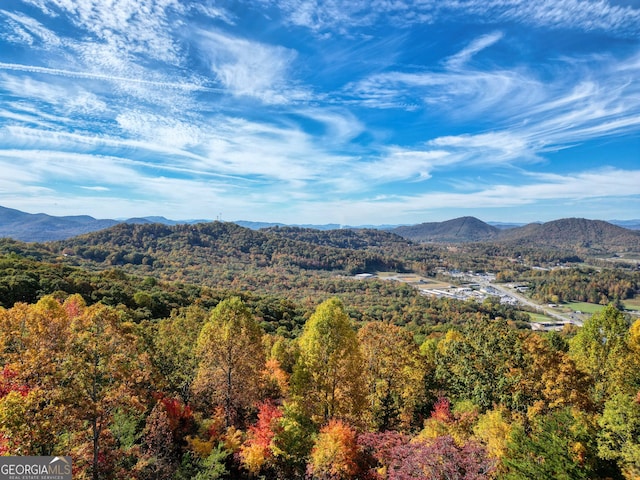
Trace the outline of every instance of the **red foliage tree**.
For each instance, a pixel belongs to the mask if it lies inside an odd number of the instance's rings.
[[[4,398],[8,394],[13,391],[19,392],[22,396],[26,396],[29,392],[28,386],[20,383],[16,381],[16,377],[18,376],[17,372],[5,365],[5,366],[0,373],[0,399]]]
[[[445,397],[440,397],[435,403],[431,414],[431,418],[443,422],[448,422],[453,420],[453,417],[451,413],[451,408],[449,399]]]
[[[494,463],[487,455],[485,449],[476,443],[469,442],[460,448],[451,436],[442,436],[427,442],[412,440],[408,436],[393,432],[363,434],[359,438],[359,443],[362,449],[370,455],[376,462],[372,467],[372,473],[376,474],[378,479],[399,480],[481,480],[490,479],[495,467]]]
[[[271,447],[272,441],[278,432],[279,426],[279,420],[283,415],[282,410],[271,401],[264,401],[258,407],[258,421],[248,429],[248,439],[241,448],[240,456],[245,467],[253,474],[258,473],[269,461],[274,456]]]
[[[182,446],[185,446],[184,438],[194,430],[195,421],[191,407],[187,404],[185,404],[177,398],[164,397],[159,400],[166,413],[171,431],[175,442]]]
[[[29,393],[29,389],[27,385],[23,385],[16,381],[17,373],[5,365],[5,366],[0,373],[0,400],[9,394],[10,392],[15,391],[24,397]],[[8,454],[10,449],[6,437],[0,433],[0,456]]]
[[[308,468],[308,474],[315,480],[339,480],[354,477],[358,472],[358,449],[356,433],[353,427],[343,421],[333,419],[321,429],[311,453]]]

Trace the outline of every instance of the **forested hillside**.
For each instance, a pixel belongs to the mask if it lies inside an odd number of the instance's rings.
[[[359,245],[357,252],[343,238],[339,242],[344,245],[336,246],[330,241],[311,241],[307,238],[299,240],[297,236],[251,230],[232,223],[215,222],[191,225],[164,226],[159,224],[145,225],[118,225],[112,228],[52,244],[53,248],[78,259],[113,265],[137,265],[163,271],[165,275],[176,277],[184,274],[183,269],[199,269],[203,264],[213,268],[217,265],[223,265],[227,273],[255,268],[302,269],[306,270],[339,271],[349,274],[370,270],[403,269],[401,260],[367,249],[368,241],[357,240],[357,234],[352,240]],[[385,235],[380,232],[370,231],[359,236],[375,238]]]
[[[542,246],[471,243],[463,245],[415,244],[394,234],[372,230],[321,231],[281,226],[256,232],[230,223],[191,225],[122,225],[62,242],[27,244],[10,240],[0,240],[0,453],[12,455],[72,455],[75,478],[188,479],[506,479],[537,478],[634,479],[640,474],[640,374],[640,323],[619,310],[640,290],[640,273],[632,264],[592,258],[590,267],[569,247],[563,251]],[[417,285],[381,278],[357,279],[353,273],[386,271],[416,275],[435,282],[452,281],[452,274],[471,271],[493,271],[497,281],[519,282],[532,300],[543,302],[587,301],[609,306],[587,319],[582,327],[567,325],[559,334],[530,331],[530,312],[490,296],[481,302],[420,294]]]
[[[533,244],[572,249],[579,254],[589,253],[593,254],[617,252],[640,252],[640,232],[618,226],[602,221],[571,218],[553,221],[541,224],[532,224],[519,228],[506,230],[500,233],[499,239],[504,242],[518,244],[529,245]]]
[[[72,455],[75,478],[218,478],[470,479],[551,478],[634,478],[640,471],[639,445],[640,410],[638,364],[640,357],[640,320],[632,325],[613,306],[592,317],[579,331],[547,334],[515,330],[505,322],[484,315],[442,334],[432,334],[419,345],[405,328],[386,322],[368,322],[357,329],[341,301],[332,297],[310,311],[300,335],[293,339],[265,332],[251,309],[238,297],[225,298],[210,309],[197,304],[175,309],[169,317],[158,321],[133,322],[127,308],[87,303],[78,294],[60,298],[45,296],[34,304],[19,303],[0,312],[0,452],[16,455]]]
[[[474,242],[488,240],[496,238],[500,232],[498,228],[490,225],[474,217],[463,217],[441,222],[429,222],[416,225],[396,227],[391,231],[410,240],[421,242],[450,242],[454,243],[465,242]]]
[[[0,206],[0,237],[10,237],[17,240],[32,241],[43,241],[63,239],[77,235],[110,227],[118,223],[117,221],[108,219],[96,219],[86,215],[59,217],[48,215],[43,213],[31,214]]]

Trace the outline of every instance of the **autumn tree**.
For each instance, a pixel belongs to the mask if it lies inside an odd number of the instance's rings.
[[[393,432],[363,434],[358,438],[362,449],[376,461],[372,470],[380,476],[374,477],[389,480],[487,480],[492,478],[495,470],[495,461],[488,457],[484,448],[480,445],[471,441],[459,446],[451,436],[441,436],[427,441],[412,439],[408,436]]]
[[[93,480],[98,480],[101,476],[101,443],[103,439],[112,438],[108,428],[115,412],[121,409],[145,409],[143,393],[149,386],[150,363],[146,354],[140,352],[133,325],[122,321],[119,312],[113,308],[98,304],[88,307],[78,305],[78,312],[71,317],[69,349],[61,368],[64,374],[67,394],[66,403],[67,412],[77,421],[88,423],[91,448],[90,464]],[[76,298],[73,303],[80,303]],[[68,306],[69,300],[64,305]]]
[[[178,466],[177,461],[177,450],[169,418],[162,402],[158,402],[153,409],[147,418],[144,432],[144,466],[146,467],[141,473],[148,475],[141,475],[142,478],[147,478],[156,480],[173,478],[173,475]]]
[[[554,336],[546,338],[536,333],[531,333],[522,342],[523,365],[510,372],[516,380],[513,390],[514,405],[519,406],[522,413],[527,413],[529,417],[555,409],[573,406],[583,410],[590,410],[592,406],[590,391],[592,387],[592,379],[582,371],[577,368],[574,361],[565,351],[554,348],[552,343]]]
[[[485,446],[488,456],[493,459],[499,461],[506,455],[507,449],[507,442],[511,435],[512,425],[508,417],[508,413],[503,409],[498,408],[488,411],[481,415],[473,427],[474,438]]]
[[[165,381],[168,391],[180,395],[185,402],[189,402],[191,391],[191,385],[194,379],[198,365],[196,354],[196,348],[198,337],[207,318],[207,311],[195,304],[175,312],[170,317],[159,321],[153,335],[152,361]]]
[[[283,413],[281,409],[271,402],[267,401],[260,404],[258,408],[258,417],[257,422],[249,427],[247,440],[242,446],[240,452],[240,457],[245,468],[253,475],[257,474],[268,466],[272,461],[274,456],[273,449],[273,442],[275,437],[282,428],[280,423]]]
[[[593,379],[592,397],[594,402],[602,407],[607,399],[612,395],[618,392],[632,393],[634,388],[629,381],[635,369],[631,363],[630,350],[628,345],[629,329],[627,322],[623,314],[613,306],[607,306],[600,312],[593,315],[584,324],[570,343],[570,354],[579,368],[588,373]]]
[[[640,479],[640,395],[634,396],[622,393],[617,393],[606,402],[603,413],[598,422],[600,429],[598,433],[598,449],[599,453],[602,458],[618,461],[628,478]]]
[[[636,359],[640,359],[640,319],[637,319],[631,326],[629,330],[629,337],[628,341],[629,347],[635,356]]]
[[[459,445],[465,445],[472,435],[473,427],[478,418],[478,407],[468,400],[459,401],[452,409],[449,400],[445,397],[441,397],[435,403],[430,417],[424,423],[423,429],[419,433],[418,438],[423,440],[434,439],[443,436],[449,436]]]
[[[319,425],[325,424],[334,417],[346,419],[357,422],[361,419],[365,402],[365,391],[363,375],[363,360],[355,331],[341,301],[335,297],[320,304],[306,323],[302,334],[299,339],[300,355],[294,370],[292,381],[292,392],[308,416]]]
[[[522,367],[521,341],[519,333],[504,321],[481,318],[463,327],[461,332],[451,331],[439,342],[436,354],[436,376],[441,385],[451,396],[454,401],[469,399],[483,411],[489,409],[498,404],[502,404],[510,408],[516,406],[517,398],[513,398],[514,388],[517,378],[512,375],[514,369]]]
[[[311,452],[308,471],[313,480],[339,480],[352,478],[357,473],[358,465],[357,461],[358,449],[355,430],[347,424],[339,420],[334,419],[321,429]]]
[[[19,303],[9,309],[0,309],[0,360],[3,364],[3,385],[4,395],[0,395],[0,431],[6,439],[5,445],[10,454],[31,455],[48,455],[56,451],[56,445],[72,419],[67,415],[65,405],[68,389],[63,388],[65,378],[61,367],[67,355],[70,319],[65,307],[52,297],[45,297],[36,304],[30,305]]]
[[[382,431],[400,427],[407,429],[411,426],[416,411],[424,400],[425,394],[425,385],[426,365],[410,332],[397,326],[380,322],[370,322],[358,331],[358,338],[364,358],[369,420],[371,426]]]
[[[566,479],[621,478],[615,466],[598,458],[592,417],[583,415],[579,411],[567,408],[536,416],[527,429],[521,424],[514,424],[506,453],[502,460],[505,470],[501,478],[519,480],[524,478],[533,480]]]
[[[317,427],[304,412],[300,404],[296,402],[285,402],[282,409],[283,414],[275,426],[275,434],[271,442],[271,448],[273,455],[273,459],[275,478],[282,480],[304,477],[306,470],[307,460],[313,446],[318,431]]]
[[[61,303],[53,297],[44,297],[35,305],[18,304],[10,310],[3,311],[3,327],[10,330],[4,339],[2,355],[6,364],[16,375],[15,381],[29,390],[26,395],[8,394],[0,403],[0,428],[20,454],[37,454],[68,453],[70,449],[82,453],[76,465],[88,465],[82,471],[83,476],[88,470],[95,480],[101,476],[101,445],[114,440],[108,429],[114,413],[117,409],[142,407],[140,391],[148,386],[149,365],[144,354],[139,352],[133,325],[123,322],[119,311],[99,304],[88,307],[80,296],[74,294]]]
[[[209,408],[223,406],[225,414],[225,422],[227,426],[239,424],[247,410],[253,406],[260,398],[262,373],[265,365],[265,356],[261,341],[262,332],[252,314],[238,297],[233,297],[219,303],[212,312],[209,320],[203,327],[198,338],[197,347],[198,368],[192,388],[200,403]]]

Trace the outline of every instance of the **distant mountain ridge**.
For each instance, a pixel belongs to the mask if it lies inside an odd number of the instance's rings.
[[[569,248],[579,253],[588,251],[592,253],[625,252],[640,252],[640,231],[627,229],[602,220],[591,220],[580,218],[568,218],[548,222],[540,224],[536,223],[517,228],[500,231],[497,241],[519,245],[532,245]]]
[[[44,242],[68,239],[80,235],[105,229],[121,223],[136,224],[147,224],[160,223],[166,225],[175,225],[189,223],[202,223],[208,220],[177,221],[158,216],[128,218],[127,220],[99,219],[86,215],[74,216],[54,216],[42,213],[32,214],[9,208],[0,206],[0,238],[7,237],[26,242]]]
[[[392,229],[390,231],[410,240],[418,242],[446,242],[450,243],[465,242],[475,242],[489,240],[497,237],[501,230],[482,221],[474,217],[466,216],[442,222],[432,222],[409,226],[403,226]]]
[[[87,215],[58,217],[42,213],[32,214],[0,206],[0,237],[8,237],[18,240],[30,242],[41,242],[66,239],[74,236],[107,228],[119,223],[115,220],[105,219],[96,219]]]
[[[285,229],[278,233],[298,237],[303,234],[296,229],[308,229],[324,231],[363,229],[363,228],[387,231],[414,242],[459,243],[495,241],[526,245],[569,246],[584,250],[623,251],[640,249],[638,242],[640,235],[640,220],[614,220],[610,222],[581,219],[563,219],[545,223],[534,223],[526,225],[515,223],[486,223],[474,217],[468,216],[440,222],[428,222],[410,226],[384,225],[369,225],[361,227],[342,226],[337,224],[314,225],[310,224],[294,226],[272,222],[237,221],[233,223],[252,230],[269,230],[275,228]],[[0,238],[7,237],[26,242],[44,242],[62,240],[108,228],[118,224],[161,224],[169,226],[188,224],[208,223],[209,220],[188,220],[178,221],[159,216],[139,217],[124,220],[96,219],[87,215],[57,217],[42,213],[32,214],[0,206]],[[360,240],[352,236],[344,242],[357,244]]]
[[[543,223],[533,223],[519,227],[503,228],[492,226],[473,217],[462,217],[444,222],[425,223],[408,227],[399,227],[390,231],[415,242],[440,242],[451,243],[492,242],[517,246],[541,246],[568,249],[578,252],[604,253],[615,252],[640,252],[640,231],[632,230],[603,221],[578,218],[561,219]]]

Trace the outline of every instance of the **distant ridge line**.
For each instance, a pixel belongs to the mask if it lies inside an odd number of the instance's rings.
[[[522,228],[533,229],[532,225],[545,225],[560,221],[532,223],[528,224],[497,222],[484,222],[471,215],[441,222],[431,222],[412,225],[366,225],[354,226],[335,224],[326,224],[322,225],[306,224],[290,225],[277,222],[260,222],[241,220],[230,222],[255,231],[266,228],[292,226],[302,228],[320,230],[355,229],[372,229],[390,231],[410,240],[420,242],[473,242],[514,238],[512,232]],[[188,220],[173,220],[159,216],[135,217],[123,220],[105,219],[97,219],[88,215],[56,216],[40,213],[33,214],[10,208],[0,206],[0,238],[8,238],[28,242],[44,242],[68,239],[75,236],[100,230],[122,223],[144,224],[149,223],[158,223],[166,225],[191,224],[212,222],[206,219]],[[605,223],[631,232],[640,231],[640,219],[635,220],[613,220]],[[600,222],[602,221],[581,219],[587,222]]]

